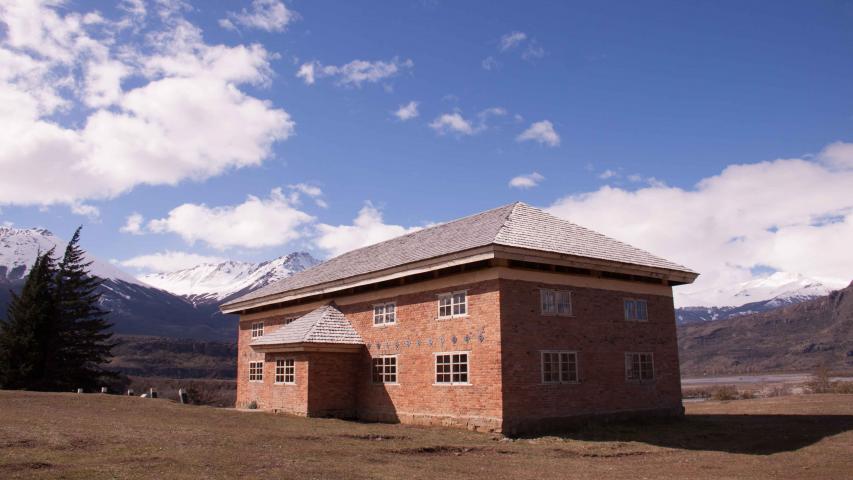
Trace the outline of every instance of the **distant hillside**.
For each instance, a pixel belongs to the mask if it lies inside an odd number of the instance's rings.
[[[174,378],[206,378],[229,379],[236,378],[236,369],[237,347],[235,341],[225,342],[204,341],[144,336],[135,336],[121,335],[116,337],[118,345],[113,351],[114,357],[109,365],[110,369],[116,370],[127,375],[142,376],[148,377],[152,376]]]
[[[779,371],[809,371],[822,364],[834,369],[853,369],[853,284],[845,288],[815,299],[763,312],[706,323],[699,323],[679,326],[678,332],[682,374],[706,374]]]
[[[775,272],[769,275],[760,277],[724,288],[701,290],[688,293],[679,292],[676,313],[677,324],[683,324],[721,320],[748,314],[762,312],[828,295],[833,290],[844,287],[844,284],[826,284],[818,280],[801,275],[784,272]]]

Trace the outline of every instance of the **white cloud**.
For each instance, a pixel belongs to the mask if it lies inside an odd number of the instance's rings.
[[[619,173],[617,171],[610,169],[606,170],[597,176],[600,178],[605,180],[618,177]]]
[[[271,191],[269,198],[263,199],[250,195],[245,202],[237,205],[210,207],[204,204],[186,203],[171,210],[166,218],[151,220],[148,224],[148,230],[154,233],[174,233],[179,235],[190,244],[200,241],[216,249],[221,250],[238,247],[249,248],[258,248],[279,246],[302,237],[306,234],[299,229],[315,220],[312,216],[295,208],[291,199],[286,196],[279,187]]]
[[[475,121],[466,118],[459,112],[445,113],[434,119],[428,126],[441,135],[452,133],[459,135],[473,135],[482,132],[488,128],[488,122],[491,117],[503,117],[509,113],[502,107],[490,107],[477,113]]]
[[[531,140],[554,148],[560,144],[560,137],[555,131],[552,123],[546,119],[542,121],[533,123],[523,132],[517,137],[517,141],[526,141]]]
[[[235,168],[259,165],[270,155],[272,143],[290,137],[295,125],[286,112],[241,91],[240,84],[268,84],[271,74],[270,55],[261,45],[239,46],[210,45],[204,42],[200,30],[180,16],[183,6],[159,3],[159,16],[145,21],[155,24],[145,35],[120,30],[145,18],[144,4],[125,2],[127,17],[111,23],[98,15],[69,12],[63,4],[11,0],[0,5],[0,145],[0,170],[0,204],[36,205],[67,204],[73,206],[88,200],[113,198],[140,185],[174,185],[187,179],[202,180]],[[82,116],[79,122],[63,124],[55,114],[74,110]]]
[[[539,59],[545,57],[545,52],[544,48],[540,46],[536,40],[531,40],[527,45],[527,46],[522,54],[522,59],[527,61],[531,61]]]
[[[523,32],[517,31],[513,31],[502,36],[500,40],[500,51],[506,51],[515,48],[527,39],[527,35]]]
[[[406,121],[417,117],[419,114],[418,108],[419,102],[415,101],[411,101],[406,104],[399,107],[393,114],[402,121]]]
[[[324,65],[316,61],[304,63],[300,67],[296,75],[309,85],[314,84],[317,79],[329,77],[336,79],[336,83],[341,86],[348,86],[361,87],[363,83],[375,83],[395,76],[402,72],[414,68],[414,62],[409,59],[401,61],[397,56],[389,61],[374,61],[354,60],[342,66]]]
[[[290,10],[280,0],[253,0],[249,10],[244,8],[241,12],[227,12],[227,18],[219,20],[220,25],[224,28],[231,30],[236,30],[239,25],[247,28],[263,30],[269,32],[280,32],[285,30],[288,24],[297,19],[298,15],[294,12]]]
[[[471,122],[467,120],[458,112],[446,113],[441,115],[432,121],[428,126],[441,135],[448,133],[456,133],[462,135],[472,135],[478,131],[472,126]]]
[[[782,159],[751,164],[730,165],[718,175],[703,179],[692,188],[686,189],[657,185],[633,191],[606,186],[596,191],[562,198],[549,207],[551,212],[697,270],[701,275],[695,284],[676,288],[676,300],[679,305],[728,303],[733,299],[713,292],[723,292],[732,285],[755,278],[751,270],[760,267],[812,277],[835,286],[850,283],[853,270],[853,258],[850,247],[853,242],[853,164],[848,162],[853,144],[834,143],[812,159]]]
[[[129,259],[117,262],[121,266],[137,269],[150,272],[171,272],[194,267],[200,264],[211,263],[215,264],[224,262],[226,259],[214,256],[208,256],[179,251],[168,251],[138,256]]]
[[[134,235],[139,235],[143,234],[143,226],[144,218],[141,214],[137,213],[133,213],[127,217],[124,226],[120,227],[120,232],[127,233]]]
[[[515,177],[510,180],[509,185],[510,187],[524,189],[532,188],[538,186],[540,182],[546,178],[537,172],[533,172],[525,175],[520,175]]]
[[[91,220],[97,220],[100,215],[100,210],[95,206],[79,202],[73,202],[70,206],[71,212],[76,215],[86,216]]]
[[[322,208],[328,208],[328,205],[323,198],[323,193],[320,187],[305,183],[299,183],[297,184],[292,184],[287,186],[292,193],[290,199],[293,204],[298,204],[300,200],[299,195],[303,194],[313,199],[316,205]]]
[[[397,225],[389,225],[384,223],[381,211],[368,202],[359,212],[352,225],[342,225],[334,226],[320,223],[317,227],[318,235],[315,241],[318,247],[334,256],[365,246],[380,242],[404,234],[419,230],[421,227],[405,227]]]
[[[494,70],[500,68],[501,64],[493,56],[489,56],[481,61],[482,68],[489,71]]]

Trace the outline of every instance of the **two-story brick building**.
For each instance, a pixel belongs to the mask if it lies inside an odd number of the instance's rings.
[[[428,228],[347,253],[223,305],[222,312],[239,314],[238,407],[256,404],[259,408],[310,416],[337,416],[371,420],[459,426],[510,433],[553,427],[591,415],[635,414],[680,415],[682,411],[672,287],[694,281],[696,272],[521,203],[516,203]]]

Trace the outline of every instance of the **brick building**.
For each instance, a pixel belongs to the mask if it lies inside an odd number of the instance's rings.
[[[222,312],[239,314],[238,408],[255,403],[259,408],[310,416],[334,416],[382,421],[447,425],[512,433],[558,426],[586,416],[636,414],[679,415],[682,411],[672,287],[694,281],[696,272],[521,203],[515,203],[349,252],[223,305]]]

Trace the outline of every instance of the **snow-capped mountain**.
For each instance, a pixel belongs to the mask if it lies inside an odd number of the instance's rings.
[[[734,285],[730,288],[699,291],[679,294],[678,303],[680,307],[676,309],[677,323],[682,324],[719,320],[747,314],[761,312],[814,299],[828,294],[832,291],[844,287],[843,283],[829,284],[802,275],[783,272],[776,272],[772,274]]]
[[[172,272],[148,274],[140,277],[143,282],[156,287],[184,297],[197,304],[212,303],[221,303],[226,300],[274,282],[316,265],[320,262],[305,252],[295,252],[269,261],[258,263],[241,262],[232,260],[216,264],[212,263],[201,264],[193,267]]]
[[[30,228],[22,229],[0,226],[0,282],[11,282],[24,279],[28,274],[39,252],[43,253],[55,247],[54,256],[58,259],[63,253],[67,243],[56,236],[48,230],[39,228]],[[92,274],[101,278],[114,280],[142,286],[143,284],[131,275],[115,267],[109,263],[100,260],[87,254],[85,259],[92,262],[90,269]]]
[[[114,333],[148,335],[203,339],[230,339],[233,335],[233,319],[222,315],[212,306],[201,308],[184,298],[145,284],[134,277],[109,263],[87,253],[86,259],[93,262],[89,270],[104,281],[100,284],[101,306],[109,312],[108,320],[114,325]],[[56,256],[61,256],[67,243],[46,229],[0,227],[0,317],[5,316],[6,306],[10,300],[9,290],[17,291],[21,288],[39,252],[45,252],[54,247]],[[81,246],[86,250],[86,234],[84,230]]]

